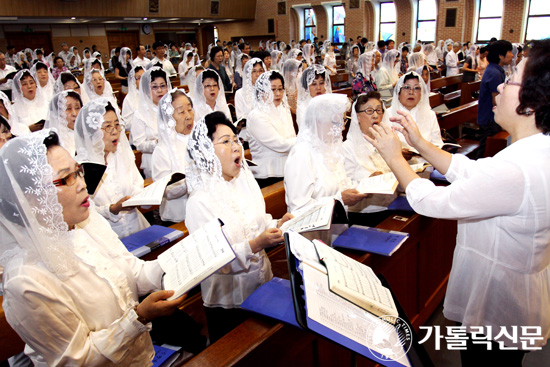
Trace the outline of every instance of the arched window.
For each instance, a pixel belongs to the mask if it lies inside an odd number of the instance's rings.
[[[379,21],[380,27],[380,39],[385,41],[395,36],[396,30],[396,13],[395,6],[393,2],[380,2],[380,17]]]
[[[503,7],[503,0],[480,0],[480,7],[478,20],[477,43],[486,43],[493,37],[499,39],[501,34]]]
[[[529,9],[527,23],[525,40],[538,40],[548,38],[550,38],[550,27],[548,26],[550,22],[550,2],[547,0],[531,0],[529,4]]]
[[[316,17],[314,12],[312,8],[305,8],[304,11],[304,39],[313,41],[314,37],[316,37],[317,33],[316,28]]]
[[[345,12],[345,7],[342,5],[337,5],[332,7],[332,39],[332,43],[341,43],[345,42],[345,36],[344,29],[345,31],[344,25],[346,13]]]
[[[435,0],[418,0],[417,25],[417,34],[416,39],[425,42],[435,42],[436,26],[437,9]]]

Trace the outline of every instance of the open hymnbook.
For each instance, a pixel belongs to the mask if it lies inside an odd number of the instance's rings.
[[[203,281],[215,272],[236,258],[234,251],[223,233],[219,220],[215,220],[206,224],[198,230],[188,236],[169,249],[158,256],[159,264],[165,273],[163,280],[163,289],[176,291],[168,300],[176,299]]]
[[[182,180],[186,177],[184,174],[177,172],[171,175],[168,175],[154,182],[148,186],[143,189],[140,193],[123,202],[123,207],[161,205],[163,197],[167,186],[173,184]]]
[[[392,172],[387,173],[369,177],[361,180],[357,188],[356,188],[360,193],[369,194],[393,194],[398,186],[398,180]],[[415,172],[419,173],[424,171],[426,167],[431,166],[427,163],[418,163],[418,164],[409,165]]]
[[[292,214],[296,216],[294,218],[284,223],[280,228],[282,232],[286,232],[290,230],[297,232],[302,232],[316,230],[325,230],[330,228],[335,202],[334,198],[330,197],[322,198],[315,204],[297,212]]]
[[[310,241],[299,234],[292,233],[291,248],[297,257],[305,264],[319,272],[324,273],[328,279],[328,289],[335,294],[377,316],[388,316],[399,317],[398,312],[392,296],[390,290],[384,287],[370,267],[364,265],[317,240]]]

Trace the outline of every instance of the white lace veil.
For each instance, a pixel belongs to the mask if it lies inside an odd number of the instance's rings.
[[[351,114],[351,121],[349,130],[347,136],[347,140],[351,142],[353,146],[353,150],[360,164],[366,167],[370,167],[369,161],[372,157],[371,152],[373,148],[369,149],[369,145],[372,147],[368,141],[364,137],[360,127],[356,111],[356,105],[360,95],[357,100],[353,104]],[[385,111],[384,103],[380,100],[383,111]],[[380,157],[381,162],[378,162],[381,164],[385,161]]]
[[[73,245],[68,231],[68,227],[63,218],[63,208],[59,203],[57,197],[57,190],[53,183],[54,173],[47,159],[47,151],[44,141],[50,134],[51,130],[45,129],[20,137],[8,141],[0,151],[0,181],[2,188],[0,195],[0,236],[2,240],[0,244],[0,265],[4,267],[14,258],[23,258],[23,262],[27,264],[44,263],[47,269],[63,280],[77,273],[78,269],[77,259],[74,254]]]
[[[383,58],[383,60],[381,65],[381,69],[385,69],[389,74],[392,85],[397,81],[398,77],[399,64],[395,64],[395,61],[399,55],[399,51],[393,49],[385,52]]]
[[[74,75],[70,72],[66,71],[67,72],[62,72],[56,81],[54,87],[54,95],[59,93],[66,89],[65,88],[63,84],[63,76],[64,74],[70,76],[70,79],[77,83],[79,87],[80,91],[75,91],[80,94],[83,105],[89,102],[89,98],[86,91],[82,86],[82,85]]]
[[[271,58],[272,62],[271,69],[274,70],[281,70],[282,68],[282,52],[278,50],[275,50],[271,51]],[[280,59],[279,57],[280,55]]]
[[[20,100],[26,103],[35,103],[35,102],[39,103],[44,101],[44,97],[40,88],[38,87],[39,83],[36,79],[28,69],[19,70],[15,75],[13,79],[12,96],[12,102],[20,101]],[[21,87],[21,78],[26,75],[30,75],[37,85],[36,93],[35,98],[31,101],[24,97]]]
[[[303,51],[303,56],[305,60],[309,66],[313,65],[315,60],[313,53],[313,48],[311,44],[307,44],[307,42],[303,47],[302,53]]]
[[[321,54],[326,54],[329,50],[330,45],[331,47],[331,41],[329,40],[325,40],[321,48]]]
[[[204,91],[203,80],[205,72],[203,70],[198,76],[195,82],[195,86],[193,103],[195,111],[196,122],[205,115],[202,116],[198,115],[204,112],[202,111],[209,111],[210,108],[207,104],[206,99],[204,95]],[[216,74],[219,90],[216,100],[216,104],[217,110],[221,111],[229,118],[231,115],[226,101],[224,88],[223,83],[220,77],[217,72],[211,69],[207,69],[208,71]]]
[[[424,53],[422,52],[416,52],[412,54],[411,54],[409,58],[409,70],[416,71],[420,68],[422,68],[425,64],[426,57]]]
[[[244,58],[248,58],[250,62],[250,56],[247,54],[242,52],[238,55],[236,63],[235,73],[238,73],[242,78],[243,74],[243,69],[242,59]]]
[[[106,111],[106,105],[112,102],[106,98],[97,98],[84,106],[79,113],[75,122],[75,128],[76,160],[80,163],[88,162],[105,165],[106,163],[103,138],[104,131],[101,129]],[[134,164],[135,158],[123,129],[120,134],[116,152],[114,153],[116,162],[117,172],[121,177],[130,177],[129,173],[131,168],[130,164]],[[113,106],[120,124],[123,126],[122,121],[116,107]]]
[[[69,152],[72,157],[74,157],[76,150],[75,144],[74,131],[69,128],[66,116],[66,109],[67,97],[69,92],[75,92],[72,90],[65,90],[55,95],[52,99],[49,104],[48,116],[45,123],[44,128],[53,128],[58,132],[60,143]],[[80,99],[81,107],[83,102]]]
[[[181,142],[177,140],[176,122],[173,117],[174,109],[172,105],[173,99],[173,95],[175,92],[182,93],[191,101],[183,89],[174,88],[168,92],[165,96],[163,96],[159,102],[158,127],[159,141],[158,139],[159,146],[164,145],[166,146],[170,154],[171,170],[173,172],[180,172],[184,173],[185,166],[183,162],[180,161],[176,148]]]
[[[85,72],[84,81],[84,89],[88,98],[91,100],[101,97],[109,98],[114,100],[114,97],[112,87],[109,81],[105,77],[104,69],[101,63],[101,70],[92,68],[90,63],[90,68]],[[95,91],[92,81],[94,73],[99,73],[103,77],[104,81],[104,86],[102,95],[98,95]]]
[[[12,104],[8,97],[4,92],[0,90],[0,99],[2,102],[9,116],[10,117],[6,118],[8,120],[13,118],[14,117],[13,113],[14,115]]]
[[[128,64],[129,63],[133,68],[133,64],[132,53],[129,47],[122,47],[120,51],[119,58],[119,62],[122,66],[122,67],[126,69]],[[130,56],[129,60],[126,59],[126,55],[129,54]]]
[[[297,58],[301,53],[303,57],[303,53],[300,49],[296,48],[294,48],[290,50],[288,55],[288,59],[297,59]]]
[[[314,64],[305,69],[302,74],[298,87],[298,105],[307,106],[309,102],[312,98],[309,89],[310,86],[318,75],[323,75],[326,92],[326,94],[332,93],[331,83],[329,74],[323,65]]]
[[[365,78],[371,76],[372,79],[374,79],[374,70],[372,70],[371,71],[374,60],[375,55],[373,50],[369,52],[366,52],[360,55],[358,61],[358,66],[359,70]]]
[[[389,126],[393,126],[393,123],[388,118],[398,116],[397,111],[399,110],[404,111],[408,111],[408,109],[402,105],[399,99],[399,94],[405,82],[405,77],[411,75],[417,77],[422,89],[421,98],[417,105],[413,110],[417,108],[416,121],[429,121],[431,112],[431,108],[429,102],[429,93],[428,88],[421,76],[415,71],[410,71],[400,77],[394,89],[392,103],[391,107],[386,112],[384,115],[383,122]]]
[[[351,182],[347,177],[345,171],[342,150],[343,139],[342,134],[344,122],[344,116],[349,107],[349,101],[346,95],[342,94],[326,94],[314,97],[309,104],[305,113],[305,120],[301,126],[297,137],[296,144],[305,143],[311,146],[312,149],[322,154],[324,163],[329,172],[332,172],[337,178],[340,191],[351,188]]]
[[[48,95],[50,99],[53,95],[54,91],[55,80],[51,72],[49,67],[44,63],[41,61],[37,61],[32,67],[30,70],[33,77],[37,83],[37,89],[41,89],[42,91],[43,96],[48,100]],[[37,74],[37,67],[39,64],[43,65],[46,69],[48,73],[48,82],[46,86],[42,87],[38,79]]]
[[[188,162],[186,173],[187,186],[191,196],[195,192],[204,191],[208,193],[205,205],[211,209],[224,223],[224,231],[231,243],[237,243],[251,239],[253,232],[249,226],[248,221],[244,219],[247,215],[241,210],[231,189],[231,183],[226,182],[223,177],[221,163],[215,152],[213,143],[208,134],[205,117],[196,122],[189,139],[187,148],[188,154]],[[265,203],[260,189],[252,174],[244,158],[244,151],[241,146],[241,170],[237,179],[246,186],[251,198],[250,202],[258,205],[255,211],[262,211],[265,215]]]
[[[155,131],[158,130],[157,120],[158,106],[155,105],[152,98],[151,83],[153,82],[151,79],[151,73],[159,71],[164,74],[168,91],[172,89],[170,80],[164,70],[158,66],[154,66],[145,71],[140,80],[139,97],[139,103],[138,112],[145,123]]]
[[[134,109],[137,109],[138,105],[137,104],[139,94],[139,90],[137,86],[135,75],[136,71],[138,67],[140,71],[145,69],[142,66],[132,67],[128,75],[128,93],[125,99],[130,98],[133,102],[135,101],[134,105]]]
[[[243,73],[242,86],[244,97],[246,101],[251,102],[254,100],[253,93],[254,86],[252,83],[252,71],[254,66],[258,63],[260,63],[265,72],[266,71],[266,67],[262,60],[258,58],[254,57],[247,62],[244,67]]]
[[[276,111],[277,107],[274,105],[273,101],[274,95],[271,89],[271,82],[269,78],[274,74],[278,74],[282,76],[279,72],[275,70],[265,72],[258,77],[254,86],[253,95],[254,107],[266,113],[277,113]],[[284,108],[288,108],[288,102],[285,92],[281,103]]]
[[[188,95],[192,98],[194,98],[195,92],[195,85],[197,77],[196,72],[197,74],[197,68],[201,67],[203,67],[199,65],[195,65],[190,68],[185,77],[183,85],[187,85],[189,89]]]
[[[288,96],[297,93],[299,80],[301,75],[300,70],[302,63],[295,59],[287,59],[284,63],[282,69],[282,73],[285,80],[285,90]]]

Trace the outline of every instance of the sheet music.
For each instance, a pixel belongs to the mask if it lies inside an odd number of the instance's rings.
[[[326,274],[326,268],[320,263],[318,255],[312,242],[298,233],[294,232],[293,230],[289,230],[288,233],[289,239],[290,249],[296,258],[301,262],[305,262],[309,265]]]
[[[160,255],[158,257],[159,264],[166,273],[164,277],[164,288],[168,290],[175,290],[175,294],[169,299],[174,299],[187,291],[224,265],[234,259],[235,255],[230,245],[224,235],[217,219],[205,225]]]
[[[389,290],[382,286],[380,281],[371,268],[354,260],[347,256],[335,250],[321,242],[314,241],[319,257],[323,260],[328,257],[332,262],[326,262],[327,270],[332,282],[357,293],[376,301],[387,307],[394,309],[396,308],[394,301]]]
[[[334,198],[327,198],[327,200],[323,200],[321,203],[317,204],[297,215],[292,219],[284,223],[280,228],[282,232],[286,232],[291,229],[298,233],[312,229],[322,229],[330,224],[334,207]]]
[[[307,316],[311,319],[362,345],[384,355],[386,351],[376,345],[368,344],[367,337],[368,330],[379,326],[384,328],[388,333],[386,340],[398,341],[399,337],[395,329],[389,324],[348,301],[330,292],[328,288],[328,280],[327,276],[304,263],[304,280],[307,308]],[[396,361],[410,367],[410,364],[405,355]]]
[[[163,178],[159,180],[144,188],[143,191],[124,202],[122,206],[126,207],[144,205],[160,205],[167,185],[171,178],[171,175],[168,175]]]

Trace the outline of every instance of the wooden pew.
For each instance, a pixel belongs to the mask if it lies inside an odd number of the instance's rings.
[[[331,92],[334,93],[344,94],[348,96],[348,98],[351,98],[352,96],[352,91],[353,93],[352,87],[348,87],[346,88],[336,89]]]
[[[432,91],[444,91],[444,97],[445,103],[450,105],[454,107],[458,106],[460,100],[461,92],[460,90],[462,82],[462,73],[457,75],[453,76],[434,79],[430,81],[430,86]]]
[[[338,73],[334,75],[330,75],[331,84],[332,88],[339,88],[340,84],[346,82],[346,83],[349,82],[349,74],[345,73]]]
[[[474,159],[479,145],[479,141],[462,138],[460,127],[465,123],[470,123],[477,124],[478,101],[476,101],[451,109],[449,112],[439,116],[438,121],[441,129],[444,129],[456,138],[458,144],[462,146],[457,153],[464,154]]]
[[[462,83],[461,87],[460,104],[460,105],[464,105],[477,99],[472,96],[475,91],[479,91],[480,87],[481,81],[473,81],[475,82]]]
[[[510,136],[508,132],[504,131],[500,131],[500,132],[491,137],[487,137],[486,144],[484,155],[484,157],[492,157],[505,148],[510,144]]]
[[[443,96],[444,95],[439,92],[431,92],[429,96],[429,99],[430,107],[433,108],[440,105],[444,104],[444,100]]]

